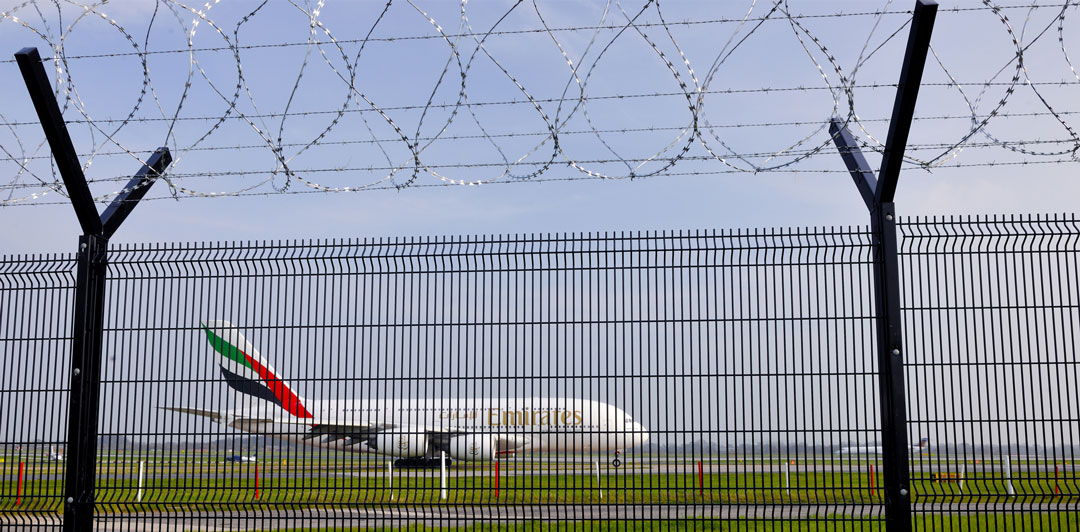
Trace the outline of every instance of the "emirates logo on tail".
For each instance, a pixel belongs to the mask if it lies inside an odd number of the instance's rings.
[[[274,370],[259,354],[252,344],[247,341],[237,328],[227,321],[207,321],[201,326],[214,350],[220,355],[219,364],[223,376],[230,387],[239,392],[275,404],[297,418],[310,419],[314,416],[306,409],[301,400],[277,374]]]

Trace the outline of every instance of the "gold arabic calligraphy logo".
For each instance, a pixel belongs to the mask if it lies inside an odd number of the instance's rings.
[[[474,456],[477,456],[480,452],[480,446],[478,442],[473,442],[471,446],[469,448],[469,453]]]
[[[409,440],[407,435],[401,435],[398,440],[397,446],[399,450],[405,451],[404,450],[408,449],[409,445]]]

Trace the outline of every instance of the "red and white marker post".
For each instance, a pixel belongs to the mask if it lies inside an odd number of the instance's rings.
[[[870,483],[871,487],[870,492],[872,497],[876,497],[876,481],[875,468],[872,463],[870,466]]]
[[[703,468],[702,461],[698,461],[698,469],[699,491],[699,495],[703,497],[704,488],[703,479]]]
[[[17,492],[16,506],[19,506],[21,503],[21,498],[23,489],[24,467],[24,462],[20,462],[19,466],[19,470]]]

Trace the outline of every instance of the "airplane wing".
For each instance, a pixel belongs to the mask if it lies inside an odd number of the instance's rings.
[[[350,444],[369,440],[379,433],[395,429],[397,426],[390,424],[362,423],[350,423],[322,422],[317,419],[297,420],[293,418],[284,419],[272,416],[224,414],[214,411],[182,407],[159,407],[159,409],[180,413],[200,416],[244,430],[254,428],[250,425],[265,424],[272,424],[280,428],[282,433],[300,436],[305,440],[323,437],[322,444],[344,439],[350,440]],[[422,428],[417,432],[425,432]]]
[[[195,415],[208,418],[217,422],[221,422],[223,418],[221,414],[217,412],[192,408],[174,407],[157,407],[161,409],[181,413]]]
[[[302,425],[308,427],[303,437],[304,441],[322,437],[321,443],[328,443],[339,440],[347,440],[347,444],[353,445],[369,441],[382,432],[394,429],[395,425],[387,424],[326,424],[317,422]]]
[[[216,422],[223,423],[229,425],[234,425],[238,422],[242,422],[255,424],[262,423],[275,423],[280,421],[267,416],[258,416],[238,415],[224,414],[219,412],[193,408],[179,407],[167,407],[159,406],[158,409],[180,413],[194,415],[211,419]]]
[[[472,434],[490,434],[494,439],[495,452],[499,454],[507,454],[526,450],[533,443],[527,434],[514,434],[478,432],[467,427],[446,426],[398,425],[383,423],[359,423],[321,422],[317,419],[298,420],[294,418],[284,419],[274,417],[227,415],[214,411],[181,407],[158,407],[163,410],[203,417],[246,431],[259,432],[257,425],[272,424],[282,433],[299,436],[304,440],[320,439],[319,443],[323,444],[343,440],[345,445],[354,445],[365,444],[373,448],[375,438],[385,432],[422,434],[426,435],[436,449],[448,449],[452,438]]]
[[[365,443],[373,446],[373,440],[381,433],[388,432],[410,434],[424,434],[435,448],[445,450],[449,448],[449,443],[452,438],[471,434],[482,434],[464,427],[444,426],[437,427],[413,425],[371,424],[321,424],[316,422],[309,425],[305,424],[307,432],[302,438],[306,439],[323,438],[321,443],[327,443],[339,440],[347,440],[345,445],[354,445]],[[485,433],[491,435],[495,440],[496,452],[500,454],[512,453],[526,449],[531,443],[531,439],[524,435]]]

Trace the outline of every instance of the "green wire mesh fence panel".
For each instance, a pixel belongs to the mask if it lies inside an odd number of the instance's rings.
[[[21,530],[30,528],[44,530],[59,529],[65,467],[70,357],[71,309],[73,303],[74,261],[70,257],[40,256],[0,257],[0,407],[4,411],[0,421],[0,529]]]
[[[558,521],[569,527],[600,530],[669,523],[685,528],[882,530],[882,489],[870,233],[859,228],[580,234],[121,246],[110,249],[97,478],[97,528],[202,530],[502,526]],[[1076,522],[1077,373],[1074,336],[1078,300],[1077,225],[1073,218],[910,220],[901,225],[910,448],[917,529],[1067,529]],[[56,528],[62,509],[73,261],[65,257],[9,257],[0,261],[0,353],[3,365],[1,528]]]
[[[582,234],[122,247],[111,250],[98,502],[103,520],[198,528],[221,522],[250,528],[295,527],[503,524],[560,520],[591,528],[626,522],[743,523],[819,520],[871,529],[880,518],[880,492],[874,488],[874,459],[843,449],[875,442],[876,383],[873,365],[869,237],[864,230]]]
[[[1074,216],[1031,217],[959,217],[907,220],[903,225],[904,312],[907,352],[909,436],[913,444],[912,474],[915,520],[922,530],[957,529],[1044,530],[1076,529],[1080,524],[1076,461],[1080,442],[1080,413],[1077,328],[1080,323],[1080,263],[1078,259],[1080,228]]]

